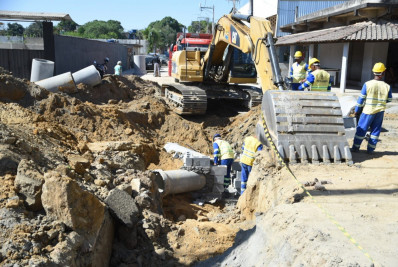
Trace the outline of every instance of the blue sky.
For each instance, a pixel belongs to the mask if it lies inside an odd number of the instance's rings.
[[[200,17],[209,17],[210,22],[212,19],[212,9],[206,9],[200,12],[200,4],[210,7],[215,6],[215,22],[224,14],[229,13],[233,6],[232,1],[224,0],[147,0],[140,1],[134,0],[118,0],[114,1],[110,0],[82,0],[78,1],[74,0],[0,0],[0,10],[38,12],[48,12],[65,13],[69,14],[74,21],[81,25],[85,23],[96,19],[106,21],[111,19],[120,21],[125,30],[138,29],[143,29],[151,22],[162,19],[166,16],[171,16],[186,26],[189,26],[192,20],[196,20]],[[238,8],[248,2],[243,0],[236,4]]]

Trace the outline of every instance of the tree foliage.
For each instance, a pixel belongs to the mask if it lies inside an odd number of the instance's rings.
[[[72,20],[73,21],[65,20],[60,20],[62,21],[58,23],[57,28],[60,31],[68,32],[71,31],[75,31],[78,25],[77,23]]]
[[[212,31],[212,23],[207,20],[202,20],[198,21],[192,21],[190,26],[188,26],[188,31],[191,33],[211,33]]]
[[[6,35],[13,36],[23,36],[25,29],[21,24],[15,23],[7,23],[7,30],[5,32]]]
[[[94,20],[83,25],[78,28],[77,32],[72,32],[72,31],[64,33],[65,35],[69,35],[93,39],[112,39],[110,38],[118,39],[122,39],[126,38],[123,32],[123,28],[120,22],[115,20],[102,21],[100,20]]]
[[[32,23],[25,29],[25,35],[29,37],[42,37],[43,35],[43,26],[42,22],[36,21]]]
[[[172,17],[167,16],[162,19],[163,20],[151,22],[148,27],[143,30],[142,33],[145,39],[148,40],[149,46],[150,51],[155,51],[159,48],[162,53],[170,45],[176,41],[177,32],[181,32],[184,26]]]

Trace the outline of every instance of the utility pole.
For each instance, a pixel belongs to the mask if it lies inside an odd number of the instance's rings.
[[[228,2],[233,2],[233,12],[234,14],[237,10],[236,5],[236,3],[240,3],[240,0],[228,0]]]
[[[211,7],[201,6],[201,3],[200,5],[200,11],[203,11],[203,9],[212,9],[213,13],[212,28],[212,33],[214,37],[214,5]]]

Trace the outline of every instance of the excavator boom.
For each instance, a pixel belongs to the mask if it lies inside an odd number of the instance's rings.
[[[352,164],[352,159],[345,133],[340,104],[336,95],[329,92],[317,92],[285,91],[284,85],[276,55],[270,23],[265,19],[252,16],[245,16],[237,14],[229,14],[223,16],[217,23],[211,45],[205,54],[201,58],[197,50],[192,58],[187,51],[182,51],[183,60],[179,57],[172,69],[178,78],[190,81],[194,81],[219,83],[225,81],[225,75],[229,65],[231,47],[246,54],[250,54],[253,60],[257,74],[260,79],[261,89],[263,93],[262,102],[262,113],[259,119],[265,118],[266,127],[264,128],[260,122],[257,126],[257,134],[261,142],[269,145],[270,141],[266,136],[270,136],[282,157],[292,163],[301,162],[324,163],[345,161]],[[245,83],[244,79],[239,83]],[[248,22],[250,26],[243,23]]]

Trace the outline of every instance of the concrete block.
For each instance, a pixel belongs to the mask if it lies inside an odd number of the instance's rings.
[[[194,159],[185,157],[184,160],[184,166],[190,167],[193,166],[193,160]]]
[[[223,184],[214,184],[213,187],[213,192],[216,193],[220,193],[224,192],[224,188]]]
[[[241,166],[240,162],[235,162],[237,161],[233,162],[231,169],[232,170],[237,171],[241,171]]]
[[[211,175],[215,175],[216,176],[221,175],[225,176],[227,172],[227,166],[223,165],[219,165],[217,166],[211,166],[210,173]]]
[[[139,211],[137,206],[133,198],[127,193],[118,189],[112,189],[109,193],[106,199],[105,198],[105,202],[111,210],[113,215],[115,216],[127,226],[127,227],[132,228],[138,220],[139,215]]]
[[[240,191],[241,186],[241,182],[240,178],[238,179],[234,179],[233,182],[233,186],[236,190]]]
[[[214,184],[224,184],[224,175],[216,175],[218,176],[213,176],[214,178]]]

